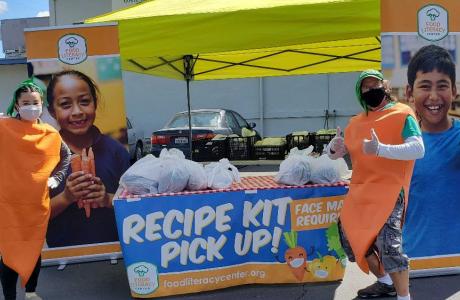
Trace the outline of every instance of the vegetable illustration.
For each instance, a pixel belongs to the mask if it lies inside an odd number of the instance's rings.
[[[327,244],[329,252],[330,251],[335,251],[339,259],[342,263],[342,265],[344,264],[346,257],[346,255],[342,247],[340,240],[339,231],[337,223],[332,223],[334,224],[330,225],[326,231]]]
[[[297,245],[297,231],[290,231],[283,234],[285,241],[289,248],[285,253],[285,260],[291,271],[296,278],[300,281],[302,281],[306,271],[307,271],[307,255],[306,250],[302,247]]]
[[[334,273],[339,266],[338,267],[338,262],[339,262],[336,257],[328,255],[324,256],[321,256],[321,254],[317,252],[317,254],[318,258],[314,259],[309,265],[309,270],[313,275],[315,277],[322,279],[331,278],[334,274]]]
[[[72,155],[71,162],[72,172],[83,171],[86,173],[89,173],[95,176],[95,167],[94,154],[92,148],[90,147],[87,153],[85,148],[83,150],[81,156],[77,154]],[[89,218],[90,216],[91,204],[79,198],[77,204],[79,208],[84,207],[86,217]]]
[[[138,274],[141,277],[143,277],[149,270],[146,266],[142,265],[140,265],[135,268],[134,267],[134,272]]]
[[[437,17],[438,17],[440,16],[440,12],[434,8],[430,8],[432,9],[429,9],[426,13],[427,16],[431,18],[430,19],[431,21],[435,21]]]

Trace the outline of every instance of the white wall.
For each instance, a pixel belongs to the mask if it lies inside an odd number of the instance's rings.
[[[26,79],[27,79],[27,68],[25,64],[20,64],[16,65],[0,65],[0,112],[5,113],[7,108],[10,103],[14,91],[19,83]]]
[[[50,18],[50,25],[52,26],[67,25],[82,21],[87,18],[109,12],[112,10],[112,0],[49,0]]]
[[[349,117],[361,111],[354,94],[354,86],[358,73],[344,73],[340,74],[262,78],[262,83],[259,78],[251,79],[218,80],[208,81],[196,81],[191,83],[191,103],[192,109],[205,108],[227,108],[235,110],[248,120],[255,122],[259,131],[265,136],[283,136],[293,131],[300,130],[315,131],[324,127],[326,108],[332,115],[334,110],[339,117],[329,119],[329,128],[344,127],[348,121]],[[186,93],[186,82],[182,81],[143,75],[130,72],[123,72],[123,77],[125,84],[125,96],[127,107],[127,113],[136,125],[144,129],[145,134],[149,136],[152,132],[161,128],[177,111],[183,111],[187,109]],[[258,102],[263,98],[263,106]]]

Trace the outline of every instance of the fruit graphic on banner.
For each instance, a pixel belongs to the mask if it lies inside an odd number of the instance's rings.
[[[342,271],[339,269],[344,269],[342,265],[336,257],[329,255],[323,256],[319,253],[317,253],[318,257],[309,263],[308,269],[312,274],[315,278],[324,279],[332,279],[337,272]]]

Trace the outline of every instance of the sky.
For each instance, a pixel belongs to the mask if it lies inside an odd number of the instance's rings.
[[[0,19],[25,18],[30,17],[45,16],[49,16],[49,0],[0,0]]]
[[[0,0],[0,19],[11,19],[20,18],[49,16],[49,0]],[[0,57],[4,57],[2,45],[0,42]]]

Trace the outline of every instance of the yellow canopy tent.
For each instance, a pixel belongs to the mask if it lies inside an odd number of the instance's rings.
[[[199,80],[291,75],[360,71],[369,68],[380,69],[380,1],[372,0],[149,0],[125,9],[88,19],[85,23],[109,22],[118,21],[120,50],[123,69],[134,72],[186,80],[189,109],[190,105],[189,84],[191,80]]]

